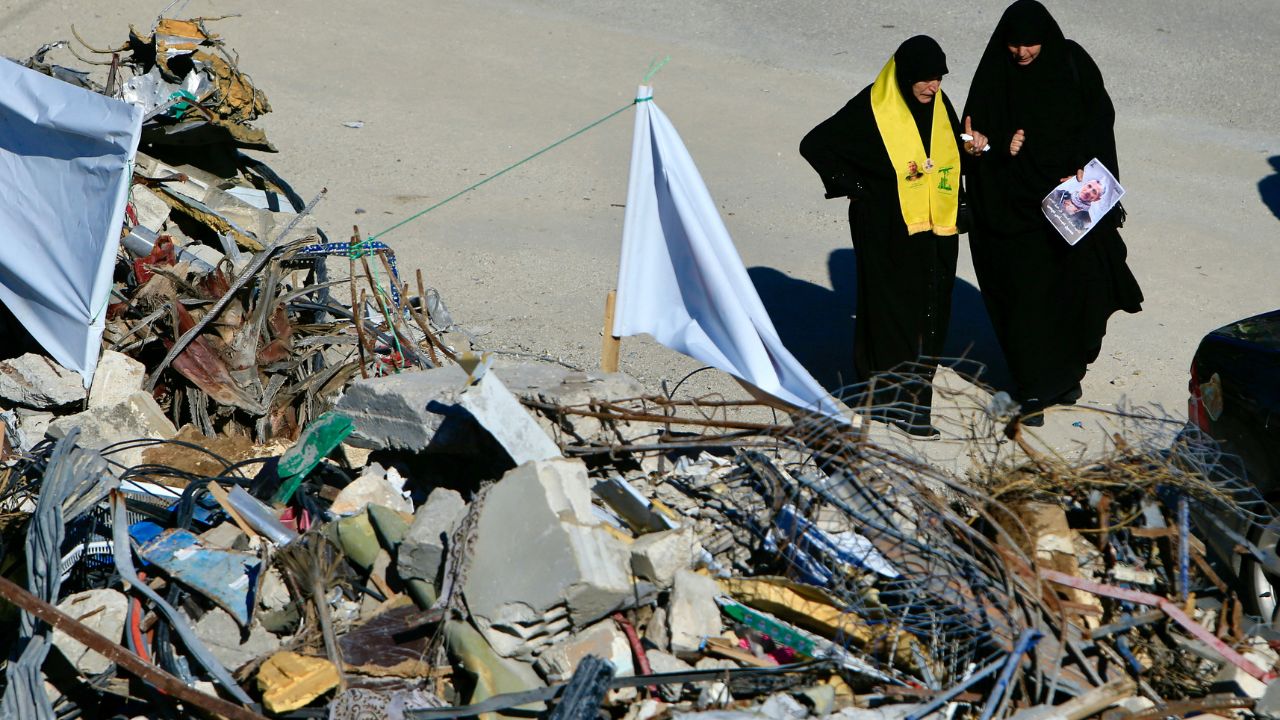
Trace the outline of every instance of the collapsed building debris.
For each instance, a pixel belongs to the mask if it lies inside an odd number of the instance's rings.
[[[162,19],[149,35],[133,29],[103,85],[51,63],[44,47],[25,66],[147,107],[98,372],[87,394],[72,372],[35,353],[0,363],[5,447],[0,482],[0,594],[20,631],[8,641],[2,705],[14,717],[230,717],[426,718],[475,716],[784,718],[827,717],[868,720],[933,717],[1138,720],[1188,714],[1275,713],[1274,599],[1247,583],[1280,575],[1274,511],[1198,433],[1154,416],[1109,414],[1120,429],[1107,447],[1074,459],[1045,453],[1011,424],[1007,397],[938,391],[934,416],[965,418],[942,427],[970,462],[947,468],[856,423],[731,400],[650,395],[631,377],[476,355],[420,273],[413,293],[385,243],[330,242],[287,183],[240,149],[272,149],[250,122],[270,106],[203,21]],[[332,280],[325,257],[347,255],[347,277]]]

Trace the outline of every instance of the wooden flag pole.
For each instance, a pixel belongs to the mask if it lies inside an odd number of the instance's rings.
[[[614,321],[616,297],[616,290],[610,290],[606,296],[600,368],[605,372],[610,373],[617,372],[619,368],[620,338],[612,335]]]

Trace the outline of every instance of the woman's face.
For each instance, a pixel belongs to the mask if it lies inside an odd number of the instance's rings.
[[[941,80],[939,77],[927,80],[913,83],[912,88],[912,93],[916,100],[923,104],[927,104],[931,102],[939,89]]]
[[[1040,53],[1042,48],[1042,44],[1028,45],[1014,45],[1010,44],[1007,47],[1013,61],[1020,66],[1025,66],[1030,64],[1037,58]]]

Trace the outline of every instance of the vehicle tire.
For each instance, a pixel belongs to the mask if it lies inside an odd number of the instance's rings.
[[[1242,556],[1239,575],[1241,583],[1239,594],[1246,612],[1259,617],[1264,621],[1280,628],[1279,618],[1277,611],[1280,607],[1280,578],[1266,571],[1260,563],[1251,555]],[[1280,534],[1275,529],[1255,527],[1249,532],[1249,540],[1264,551],[1268,549],[1275,550],[1280,543]]]
[[[1236,456],[1244,471],[1244,478],[1270,500],[1275,496],[1275,480],[1264,448],[1254,436],[1238,424],[1224,418],[1224,427],[1215,428],[1222,439],[1221,445],[1224,451]],[[1240,581],[1240,596],[1246,611],[1280,628],[1280,577],[1266,571],[1251,554],[1241,555],[1238,574]],[[1273,522],[1272,527],[1252,526],[1247,534],[1248,539],[1263,551],[1276,551],[1280,543],[1280,523]]]

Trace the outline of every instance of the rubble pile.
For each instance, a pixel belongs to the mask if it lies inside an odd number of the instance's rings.
[[[288,185],[239,149],[269,149],[265,136],[247,124],[269,105],[202,22],[163,19],[149,36],[133,31],[102,87],[37,55],[27,65],[97,90],[150,102],[99,369],[87,393],[76,375],[35,353],[0,362],[4,470],[0,478],[0,595],[17,632],[7,639],[2,711],[6,717],[432,718],[477,716],[743,719],[825,717],[878,720],[954,717],[1082,720],[1277,712],[1274,599],[1256,583],[1279,574],[1272,511],[1205,439],[1188,430],[1168,444],[1168,420],[1125,416],[1110,446],[1078,459],[1046,454],[1020,433],[999,393],[945,440],[967,445],[968,469],[959,473],[873,436],[870,421],[848,423],[741,402],[653,396],[629,376],[474,355],[422,279],[412,295],[386,245],[329,242]],[[331,280],[324,256],[347,255],[349,276]]]

